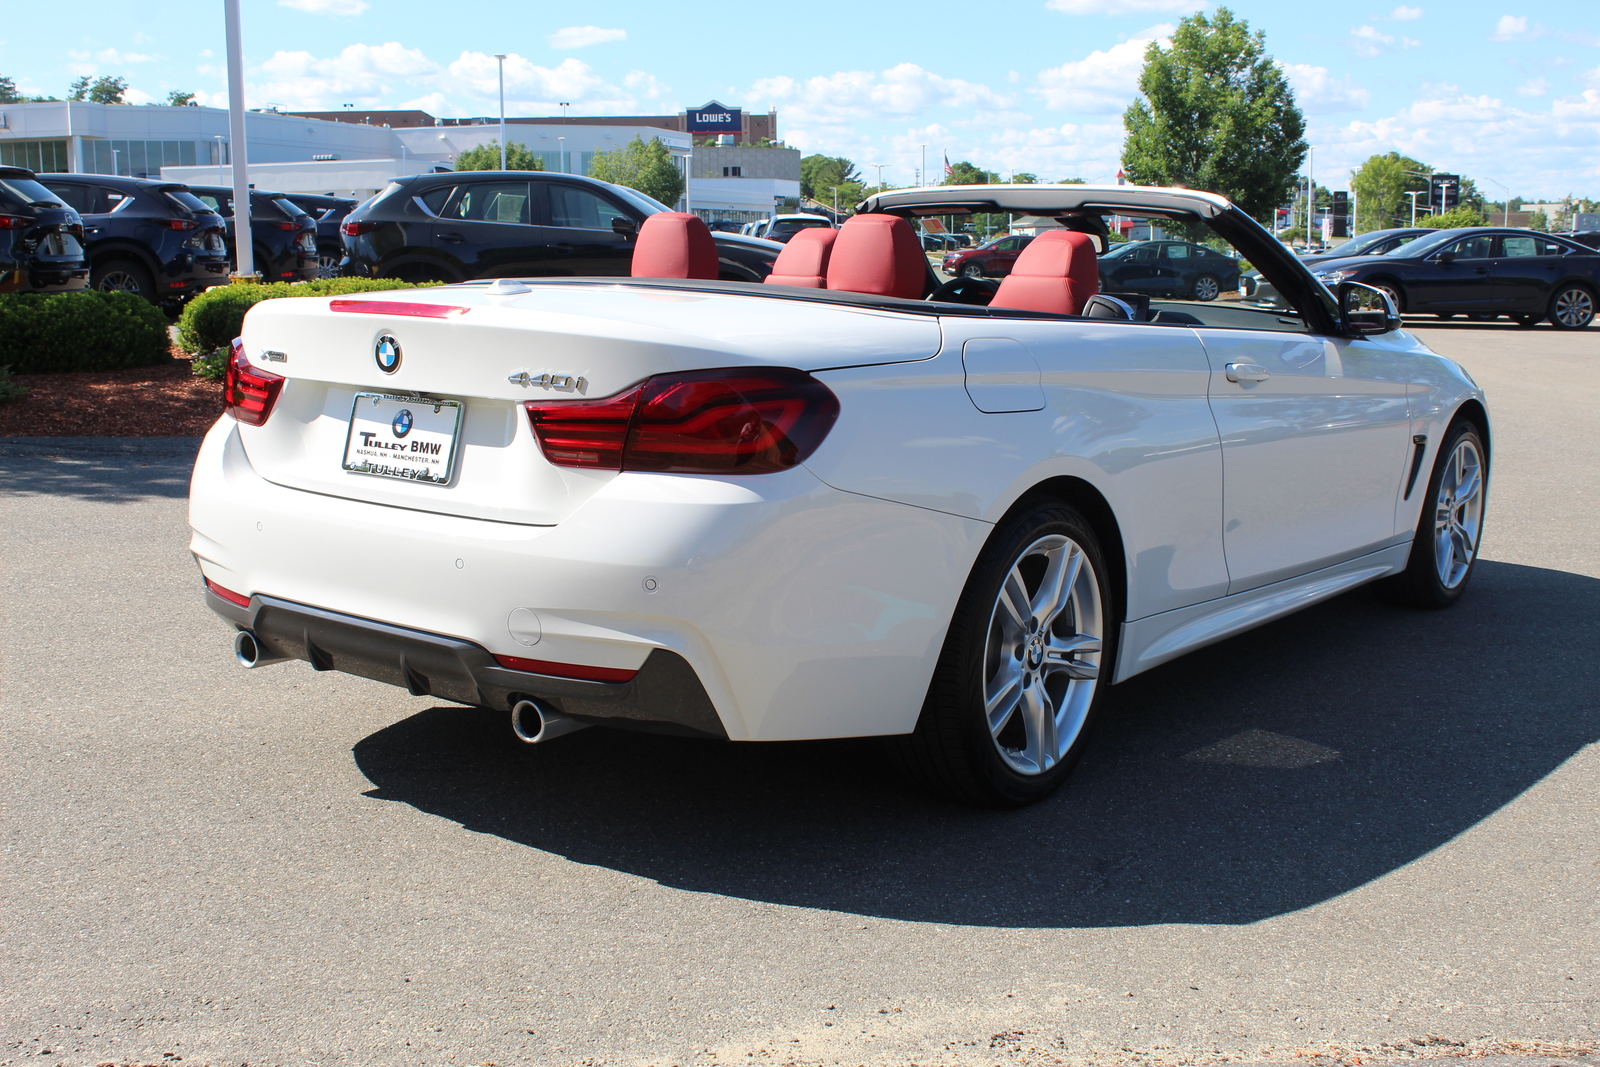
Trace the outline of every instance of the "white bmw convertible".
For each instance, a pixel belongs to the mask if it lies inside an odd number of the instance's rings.
[[[806,229],[787,245],[766,285],[716,280],[716,249],[700,220],[672,212],[651,217],[638,233],[631,278],[525,277],[359,297],[268,300],[249,312],[229,365],[226,413],[206,437],[194,471],[189,519],[208,604],[234,628],[234,654],[247,667],[295,659],[509,715],[516,736],[539,742],[594,724],[751,742],[884,735],[903,769],[933,789],[978,803],[1013,806],[1043,797],[1072,769],[1109,687],[1145,669],[1365,583],[1381,580],[1409,603],[1443,608],[1459,598],[1472,573],[1482,528],[1491,445],[1484,398],[1467,373],[1408,334],[1381,293],[1349,283],[1331,293],[1246,214],[1216,195],[1179,189],[1029,185],[911,189],[874,196],[840,229]],[[1283,295],[1292,311],[1152,298],[1134,277],[1103,293],[1096,258],[1131,220],[1241,255]],[[937,280],[908,219],[983,213],[1051,218],[1003,280]]]

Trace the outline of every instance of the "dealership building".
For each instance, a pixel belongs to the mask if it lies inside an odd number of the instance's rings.
[[[776,135],[776,114],[750,115],[715,102],[674,115],[528,118],[507,116],[507,142],[524,144],[548,171],[587,174],[596,153],[620,149],[635,137],[661,140],[689,179],[683,206],[705,217],[747,222],[782,209],[799,198],[799,151],[769,145]],[[261,189],[367,197],[397,175],[451,170],[457,154],[499,139],[499,118],[443,119],[416,110],[287,113],[269,110],[245,113],[250,183]],[[225,108],[113,105],[73,101],[0,105],[0,163],[36,170],[160,177],[192,184],[232,184],[228,114]]]

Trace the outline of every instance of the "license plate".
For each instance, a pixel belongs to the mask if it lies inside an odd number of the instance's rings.
[[[358,393],[354,402],[342,468],[350,472],[439,484],[449,482],[452,473],[463,405],[456,401],[376,393]]]
[[[52,233],[46,236],[41,252],[45,255],[53,258],[78,257],[82,255],[82,248],[76,238],[68,234]]]

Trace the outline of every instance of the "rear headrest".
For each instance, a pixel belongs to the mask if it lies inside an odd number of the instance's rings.
[[[1018,256],[1009,275],[1004,279],[989,306],[1074,315],[1080,314],[1086,302],[1099,291],[1099,278],[1094,239],[1086,233],[1064,230],[1049,230],[1035,238]]]
[[[772,272],[764,281],[768,283],[825,289],[828,266],[839,231],[831,227],[810,227],[800,231],[793,236],[776,259]]]
[[[839,230],[828,265],[826,276],[828,289],[916,299],[924,295],[928,275],[928,262],[915,234],[906,220],[885,214],[859,214],[848,219]]]
[[[710,231],[702,219],[695,215],[681,212],[662,212],[646,218],[637,235],[632,260],[631,273],[632,277],[716,279],[719,273],[717,248]]]

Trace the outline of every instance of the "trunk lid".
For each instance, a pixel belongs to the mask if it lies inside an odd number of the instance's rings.
[[[392,506],[508,522],[547,525],[559,522],[616,474],[554,466],[544,458],[521,404],[525,399],[605,398],[655,374],[720,367],[781,366],[807,370],[922,360],[939,351],[941,333],[935,317],[734,293],[631,288],[623,284],[539,285],[521,293],[495,294],[486,286],[445,287],[328,298],[292,298],[260,302],[247,315],[241,337],[251,366],[287,377],[267,425],[237,427],[252,465],[266,479],[293,488]],[[344,470],[355,405],[361,393],[462,403],[450,478],[440,485]],[[398,364],[391,373],[380,369],[379,348],[398,348]],[[436,428],[438,414],[426,404],[414,416]]]

